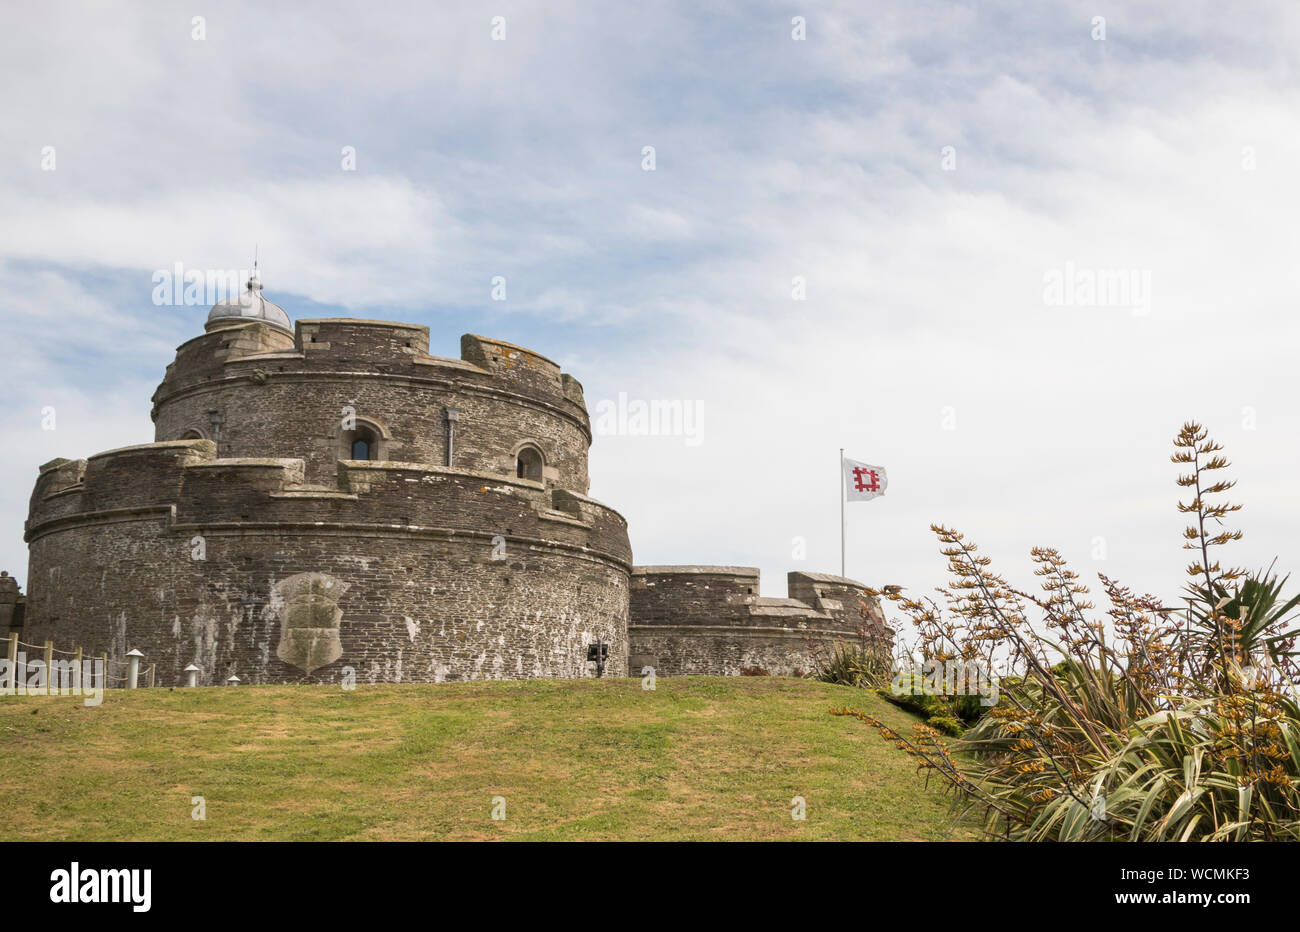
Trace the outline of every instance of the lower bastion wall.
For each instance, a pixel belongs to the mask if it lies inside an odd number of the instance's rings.
[[[304,485],[301,459],[218,459],[209,440],[144,445],[42,467],[27,526],[30,560],[25,640],[122,658],[137,648],[156,666],[159,685],[182,683],[187,664],[198,665],[200,684],[220,684],[233,674],[245,683],[340,682],[349,666],[359,682],[431,682],[493,678],[590,676],[595,670],[586,661],[587,644],[599,638],[609,644],[609,675],[626,673],[630,554],[625,523],[617,513],[577,493],[545,489],[541,482],[413,464],[341,461],[335,487]]]
[[[629,638],[629,673],[634,676],[651,667],[657,675],[812,675],[836,642],[855,643],[874,637],[892,638],[877,599],[866,592],[865,585],[843,577],[799,572],[788,573],[788,599],[759,596],[759,569],[747,567],[707,566],[645,566],[632,569]]]

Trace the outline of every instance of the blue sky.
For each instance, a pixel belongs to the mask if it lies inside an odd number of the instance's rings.
[[[26,581],[21,526],[38,464],[152,439],[148,400],[176,346],[200,331],[206,308],[155,308],[150,299],[155,269],[246,269],[257,243],[267,295],[295,316],[365,316],[427,323],[435,354],[456,356],[461,332],[480,332],[538,349],[583,381],[591,409],[602,399],[697,400],[705,407],[701,444],[674,437],[599,437],[592,451],[592,492],[628,517],[638,563],[735,563],[762,567],[765,594],[782,594],[788,569],[839,572],[837,449],[890,469],[890,494],[850,508],[849,576],[923,591],[945,579],[929,523],[959,526],[1027,588],[1031,545],[1057,545],[1090,580],[1099,571],[1172,599],[1185,564],[1168,443],[1186,418],[1201,419],[1227,447],[1244,504],[1236,563],[1294,565],[1295,471],[1300,445],[1291,358],[1298,339],[1295,203],[1300,202],[1300,16],[1291,4],[1022,3],[548,4],[313,4],[299,13],[258,4],[204,3],[203,10],[34,4],[0,11],[0,67],[8,102],[0,130],[0,346],[4,346],[0,566]],[[1067,271],[1145,275],[1151,294],[1143,307],[1046,302],[1045,278]],[[506,277],[508,300],[490,300],[492,277]],[[492,40],[492,16],[505,17],[505,41]],[[655,147],[655,171],[642,170],[643,146]],[[340,167],[345,146],[356,149],[356,171]],[[793,16],[805,18],[806,40],[791,38]],[[56,430],[42,430],[44,407],[56,409]],[[42,170],[43,148],[54,147],[55,170]]]

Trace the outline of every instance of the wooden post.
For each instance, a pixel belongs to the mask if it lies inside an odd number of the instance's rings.
[[[156,667],[156,663],[151,663],[150,665],[148,677],[148,687],[153,688],[155,685]]]
[[[43,658],[45,666],[46,682],[47,688],[54,687],[53,678],[53,640],[47,640],[44,647]]]
[[[84,675],[82,668],[83,658],[83,647],[77,646],[74,652],[74,659],[73,674],[75,681],[72,685],[74,690],[79,690],[85,682]]]
[[[9,635],[8,641],[7,658],[9,662],[9,682],[7,685],[12,686],[15,693],[17,692],[18,680],[17,662],[18,646],[18,634],[14,632]]]
[[[108,677],[108,655],[106,651],[100,655],[103,673],[103,686],[106,690],[109,688]]]

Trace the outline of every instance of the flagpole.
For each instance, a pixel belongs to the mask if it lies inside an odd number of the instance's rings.
[[[846,494],[843,464],[844,459],[843,454],[844,450],[841,447],[839,451],[840,465],[839,475],[841,490],[840,499],[841,521],[841,576],[846,576],[846,562],[845,557],[846,543],[845,506],[845,502]]]

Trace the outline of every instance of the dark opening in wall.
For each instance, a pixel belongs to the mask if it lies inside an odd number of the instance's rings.
[[[353,429],[343,432],[340,458],[363,461],[378,461],[384,458],[383,441],[378,430],[369,424],[358,421]]]
[[[516,456],[516,471],[517,477],[541,482],[543,477],[543,460],[540,450],[532,446],[525,446],[519,450]]]

